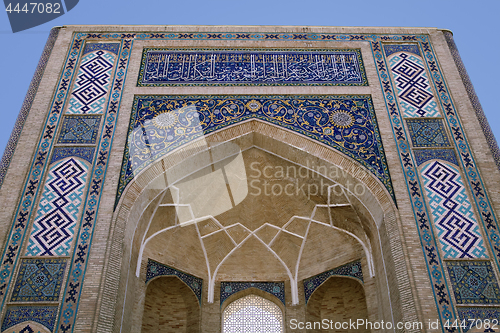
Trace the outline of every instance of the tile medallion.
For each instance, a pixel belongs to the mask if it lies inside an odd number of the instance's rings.
[[[63,118],[63,121],[57,142],[59,144],[95,144],[101,119],[101,116],[87,115],[80,116],[67,116]]]
[[[455,298],[457,304],[500,304],[500,290],[495,275],[489,261],[448,261],[446,262]]]
[[[11,302],[43,302],[58,301],[64,273],[68,259],[22,259],[18,274],[11,298]]]
[[[413,147],[449,147],[450,143],[441,119],[407,119],[406,122],[412,142]]]

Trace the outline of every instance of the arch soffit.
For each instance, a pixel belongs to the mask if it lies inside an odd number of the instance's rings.
[[[155,276],[155,277],[146,282],[146,293],[148,288],[152,282],[163,278],[165,279],[169,279],[174,278],[179,281],[188,289],[189,289],[190,294],[195,298],[198,305],[201,309],[201,305],[197,298],[196,294],[193,291],[188,285],[177,276],[173,275],[158,275],[160,276]]]
[[[396,219],[396,207],[390,195],[381,182],[361,165],[351,158],[333,148],[314,141],[294,132],[282,128],[275,125],[261,122],[257,120],[251,120],[246,122],[231,126],[206,136],[205,140],[210,143],[237,142],[242,150],[256,147],[297,165],[307,167],[304,162],[305,157],[316,162],[322,162],[327,166],[341,169],[342,176],[341,180],[329,179],[344,187],[348,196],[361,204],[365,212],[372,217],[378,227],[384,218]],[[126,187],[117,205],[114,215],[117,222],[122,222],[127,230],[131,227],[135,230],[136,226],[129,225],[126,221],[138,220],[148,205],[162,193],[165,188],[154,191],[146,191],[155,180],[169,169],[176,168],[179,172],[177,181],[197,171],[195,165],[189,163],[189,159],[197,154],[207,150],[206,143],[199,140],[179,148],[163,157],[137,175]],[[364,196],[358,196],[341,183],[349,181],[353,184],[360,184],[369,190],[363,192]],[[317,173],[328,179],[328,175],[322,174],[322,170],[316,169]]]

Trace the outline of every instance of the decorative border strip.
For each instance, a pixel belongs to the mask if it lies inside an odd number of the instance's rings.
[[[178,270],[150,259],[148,259],[146,278],[145,282],[146,284],[152,279],[159,276],[176,276],[182,281],[193,291],[201,306],[201,301],[203,284],[203,280],[190,274],[185,273]]]
[[[2,157],[0,161],[0,188],[2,187],[4,179],[11,161],[23,128],[26,120],[30,111],[39,86],[50,56],[56,40],[60,31],[60,27],[53,27],[51,30],[38,64],[22,106]]]
[[[314,292],[318,288],[328,279],[333,276],[337,276],[341,277],[344,276],[348,277],[352,277],[364,283],[361,262],[358,260],[333,269],[319,274],[304,280],[303,281],[304,291],[306,304]]]
[[[285,305],[285,282],[221,282],[220,289],[220,305],[222,306],[223,303],[227,298],[236,293],[250,288],[255,288],[261,290],[270,294],[276,297]]]
[[[61,332],[73,332],[87,266],[93,236],[101,198],[103,185],[109,161],[110,152],[112,145],[122,94],[130,57],[133,40],[123,38],[117,61],[117,66],[112,83],[103,124],[103,128],[98,145],[97,157],[94,162],[90,175],[89,188],[86,198],[79,230],[71,260],[67,281],[60,308],[60,314],[57,326]],[[75,34],[75,42],[84,40],[85,34]]]
[[[442,329],[449,332],[454,331],[444,327],[445,320],[452,320],[456,319],[455,311],[450,296],[450,292],[445,277],[445,269],[440,255],[438,250],[437,239],[434,233],[426,203],[424,197],[421,183],[418,176],[418,171],[410,147],[410,141],[404,127],[404,121],[402,113],[397,102],[397,90],[393,85],[390,75],[389,67],[383,51],[382,42],[378,41],[371,42],[373,55],[376,62],[379,79],[392,129],[403,173],[406,183],[408,193],[421,244],[436,305]],[[415,40],[418,38],[420,46],[429,39],[427,36],[415,36]]]

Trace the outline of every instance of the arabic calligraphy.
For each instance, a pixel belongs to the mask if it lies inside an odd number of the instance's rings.
[[[310,84],[333,85],[368,85],[361,57],[360,50],[310,51],[271,51],[239,50],[224,51],[144,49],[141,69],[137,86],[189,85],[238,85],[242,84],[269,85],[291,85]]]

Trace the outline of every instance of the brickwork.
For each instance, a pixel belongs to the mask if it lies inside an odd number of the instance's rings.
[[[181,332],[199,332],[200,324],[200,311],[198,301],[190,289],[181,281],[175,277],[162,277],[154,280],[148,285],[144,307],[144,313],[142,321],[142,328],[141,332],[166,332],[170,333]]]

